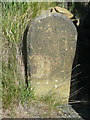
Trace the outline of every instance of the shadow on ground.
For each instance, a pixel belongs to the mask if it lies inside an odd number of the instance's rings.
[[[90,5],[88,6],[86,7],[87,10],[86,9],[87,12],[82,14],[85,16],[81,18],[79,27],[78,28],[78,36],[77,43],[76,52],[72,68],[75,68],[73,69],[72,70],[71,87],[69,102],[70,102],[70,103],[73,107],[77,113],[79,113],[80,116],[85,119],[85,120],[90,118],[90,91],[89,93],[90,89]],[[87,9],[87,7],[88,7],[88,9]]]

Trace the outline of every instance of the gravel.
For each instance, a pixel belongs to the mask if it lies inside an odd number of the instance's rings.
[[[62,118],[74,118],[79,119],[80,117],[80,120],[84,120],[72,107],[72,106],[68,104],[66,104],[58,106],[58,108],[62,113]]]

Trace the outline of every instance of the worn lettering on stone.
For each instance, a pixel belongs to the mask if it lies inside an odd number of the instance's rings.
[[[60,14],[56,13],[47,13],[41,15],[32,21],[30,26],[29,29],[27,37],[27,41],[28,65],[28,71],[29,71],[31,76],[32,86],[35,90],[36,95],[43,95],[47,94],[51,91],[57,94],[55,96],[57,99],[59,96],[62,100],[63,101],[68,101],[69,94],[70,90],[70,83],[72,67],[74,57],[76,48],[77,34],[76,29],[74,25],[71,20]]]

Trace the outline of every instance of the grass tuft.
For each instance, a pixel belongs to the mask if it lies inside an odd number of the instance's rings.
[[[32,19],[32,18],[36,17],[36,15],[40,14],[41,11],[44,10],[48,9],[48,7],[54,6],[57,4],[54,2],[17,2],[3,2],[1,3],[2,9],[2,46],[2,80],[3,94],[2,98],[3,104],[3,108],[9,108],[12,104],[21,102],[23,105],[26,101],[30,101],[31,99],[35,99],[34,92],[34,90],[31,90],[31,86],[29,82],[29,87],[26,89],[24,77],[22,75],[22,71],[21,69],[25,69],[23,67],[20,69],[20,67],[18,59],[19,59],[18,56],[19,52],[18,54],[19,44],[23,43],[22,42],[22,37],[27,25]]]

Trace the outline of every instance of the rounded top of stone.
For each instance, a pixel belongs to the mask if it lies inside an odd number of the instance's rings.
[[[41,21],[47,18],[52,17],[56,19],[56,18],[60,18],[60,20],[62,20],[67,21],[70,26],[74,29],[76,35],[77,35],[77,31],[75,26],[72,21],[72,20],[60,13],[54,13],[47,11],[43,13],[32,20],[30,24],[32,25],[30,26],[32,26],[38,23],[39,23],[43,22]]]
[[[69,18],[60,13],[55,13],[47,11],[45,12],[40,15],[36,17],[36,20],[40,19],[44,19],[48,17],[54,16],[57,17],[61,17],[70,21],[71,21]]]

